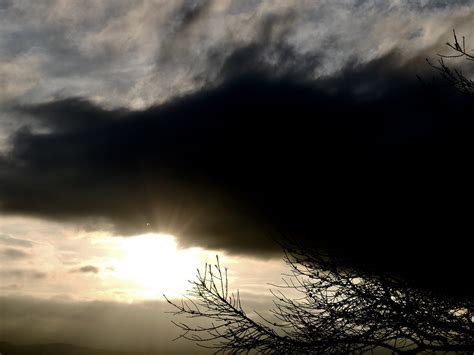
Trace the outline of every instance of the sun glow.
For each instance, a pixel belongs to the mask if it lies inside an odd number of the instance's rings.
[[[121,256],[114,267],[116,276],[133,284],[137,294],[144,297],[155,297],[164,293],[168,296],[172,297],[183,294],[184,291],[189,288],[188,280],[193,279],[196,273],[196,268],[200,267],[203,260],[208,256],[203,250],[198,248],[182,249],[178,249],[174,236],[163,234],[146,234],[123,239],[120,244]]]

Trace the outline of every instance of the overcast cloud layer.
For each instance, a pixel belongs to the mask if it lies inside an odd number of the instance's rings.
[[[171,317],[164,312],[170,312],[170,307],[164,302],[138,302],[134,304],[127,304],[111,302],[75,302],[59,300],[44,300],[27,297],[9,297],[1,296],[0,301],[0,308],[2,312],[2,321],[0,325],[0,333],[3,338],[17,344],[51,344],[66,343],[80,345],[91,348],[113,350],[122,352],[129,351],[141,352],[146,351],[156,351],[160,353],[172,352],[193,353],[201,353],[195,345],[185,342],[172,342],[179,334],[174,327],[170,327]],[[49,352],[47,348],[43,352]]]
[[[182,245],[264,255],[276,249],[271,240],[277,230],[288,230],[305,238],[367,251],[375,259],[394,260],[415,234],[421,239],[409,247],[410,256],[418,257],[421,249],[436,256],[447,250],[460,253],[457,244],[424,245],[430,232],[463,225],[463,214],[452,207],[454,194],[469,200],[469,176],[464,164],[469,156],[472,123],[465,117],[472,104],[463,98],[444,95],[417,82],[416,73],[428,79],[432,76],[423,59],[444,50],[453,27],[472,39],[473,1],[419,1],[312,1],[304,2],[110,1],[83,3],[64,1],[5,1],[1,2],[0,75],[3,88],[1,95],[0,208],[2,213],[30,215],[77,223],[91,230],[106,230],[119,235],[133,235],[150,231],[174,233]],[[10,249],[1,252],[9,258],[21,258],[20,253]],[[386,240],[398,240],[389,250],[380,251]],[[421,263],[422,275],[433,267],[428,263]],[[439,223],[428,228],[433,218]]]

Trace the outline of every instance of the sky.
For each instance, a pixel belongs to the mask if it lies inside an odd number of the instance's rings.
[[[175,298],[184,293],[197,268],[219,256],[230,270],[230,284],[239,289],[250,308],[262,310],[270,303],[269,283],[278,282],[285,269],[276,239],[284,233],[319,246],[333,248],[356,264],[366,262],[376,269],[395,271],[426,286],[465,292],[462,276],[468,266],[469,252],[463,246],[470,227],[467,208],[472,194],[470,164],[472,99],[438,90],[444,84],[425,59],[436,61],[438,53],[448,54],[453,29],[466,37],[466,44],[474,49],[474,1],[464,0],[399,0],[237,1],[140,1],[0,0],[0,323],[0,340],[19,344],[64,343],[113,350],[197,351],[193,344],[171,341],[178,333],[172,326],[162,294]],[[473,70],[463,62],[450,61],[469,75]]]

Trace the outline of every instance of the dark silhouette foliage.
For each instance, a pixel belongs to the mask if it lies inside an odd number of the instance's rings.
[[[474,301],[471,296],[456,294],[428,287],[418,280],[412,280],[392,270],[371,267],[355,259],[353,263],[339,252],[332,252],[328,249],[287,240],[283,246],[286,263],[292,272],[283,279],[284,283],[273,290],[274,308],[265,316],[255,311],[249,313],[243,308],[239,293],[231,293],[228,286],[227,269],[221,267],[218,257],[216,265],[207,265],[191,283],[192,287],[185,299],[180,302],[168,301],[174,307],[176,316],[185,316],[190,322],[174,322],[183,332],[179,338],[187,339],[214,350],[218,353],[247,353],[253,351],[260,353],[328,354],[357,353],[371,353],[382,349],[394,353],[461,353],[472,354],[474,350]],[[439,72],[448,85],[465,94],[474,95],[474,82],[459,69],[454,69],[448,64],[449,60],[457,58],[474,61],[474,55],[466,47],[465,38],[459,39],[454,30],[454,40],[446,44],[454,53],[439,56],[438,62],[434,64],[427,58],[428,63]],[[193,319],[199,319],[203,323],[195,323]],[[400,269],[404,262],[400,259]]]
[[[239,293],[231,293],[228,288],[227,271],[220,265],[218,257],[216,265],[206,265],[204,272],[198,272],[197,279],[191,282],[192,287],[185,299],[179,303],[168,300],[175,308],[175,314],[198,319],[204,322],[193,326],[186,322],[174,322],[183,332],[180,337],[213,349],[218,353],[244,353],[255,350],[259,353],[330,354],[354,353],[361,354],[384,348],[395,353],[428,353],[445,352],[468,353],[474,351],[474,303],[469,299],[454,298],[417,287],[394,275],[379,275],[369,270],[355,269],[346,266],[346,262],[331,253],[292,243],[285,246],[285,260],[292,273],[283,279],[284,283],[272,291],[274,298],[274,307],[270,312],[271,316],[264,316],[257,312],[248,313],[242,306]]]
[[[470,95],[474,95],[474,81],[464,74],[462,70],[454,68],[448,65],[447,60],[461,58],[467,61],[474,61],[474,50],[470,49],[466,49],[465,37],[463,36],[461,42],[455,30],[453,30],[453,38],[452,42],[446,42],[447,46],[453,51],[449,54],[438,54],[438,60],[436,64],[432,63],[428,58],[427,60],[430,65],[439,72],[443,79],[451,86],[463,93]]]

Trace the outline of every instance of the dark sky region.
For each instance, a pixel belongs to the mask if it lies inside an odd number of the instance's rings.
[[[171,233],[181,249],[197,248],[224,253],[231,259],[263,262],[281,257],[275,238],[284,234],[303,242],[334,250],[352,266],[399,274],[418,285],[451,294],[472,294],[465,273],[472,270],[472,250],[467,246],[472,227],[473,176],[472,171],[473,100],[446,88],[424,59],[446,51],[454,27],[473,44],[474,3],[470,1],[257,1],[108,1],[85,3],[66,1],[0,1],[0,237],[2,270],[0,274],[0,340],[24,344],[64,342],[81,346],[134,351],[188,349],[190,344],[169,343],[173,335],[162,312],[162,299],[144,300],[130,296],[131,303],[106,297],[107,285],[96,280],[116,270],[89,250],[97,232],[120,240],[148,233]],[[87,294],[52,284],[79,276],[81,288],[93,284]],[[51,255],[64,267],[64,273],[56,276],[48,265]],[[278,279],[279,268],[267,266],[266,274]],[[22,286],[41,282],[41,293]],[[23,218],[24,224],[18,227],[11,218]],[[41,332],[39,324],[47,324],[51,331]],[[99,321],[91,320],[92,308]],[[137,323],[147,329],[136,331]],[[154,314],[143,310],[152,306]]]

